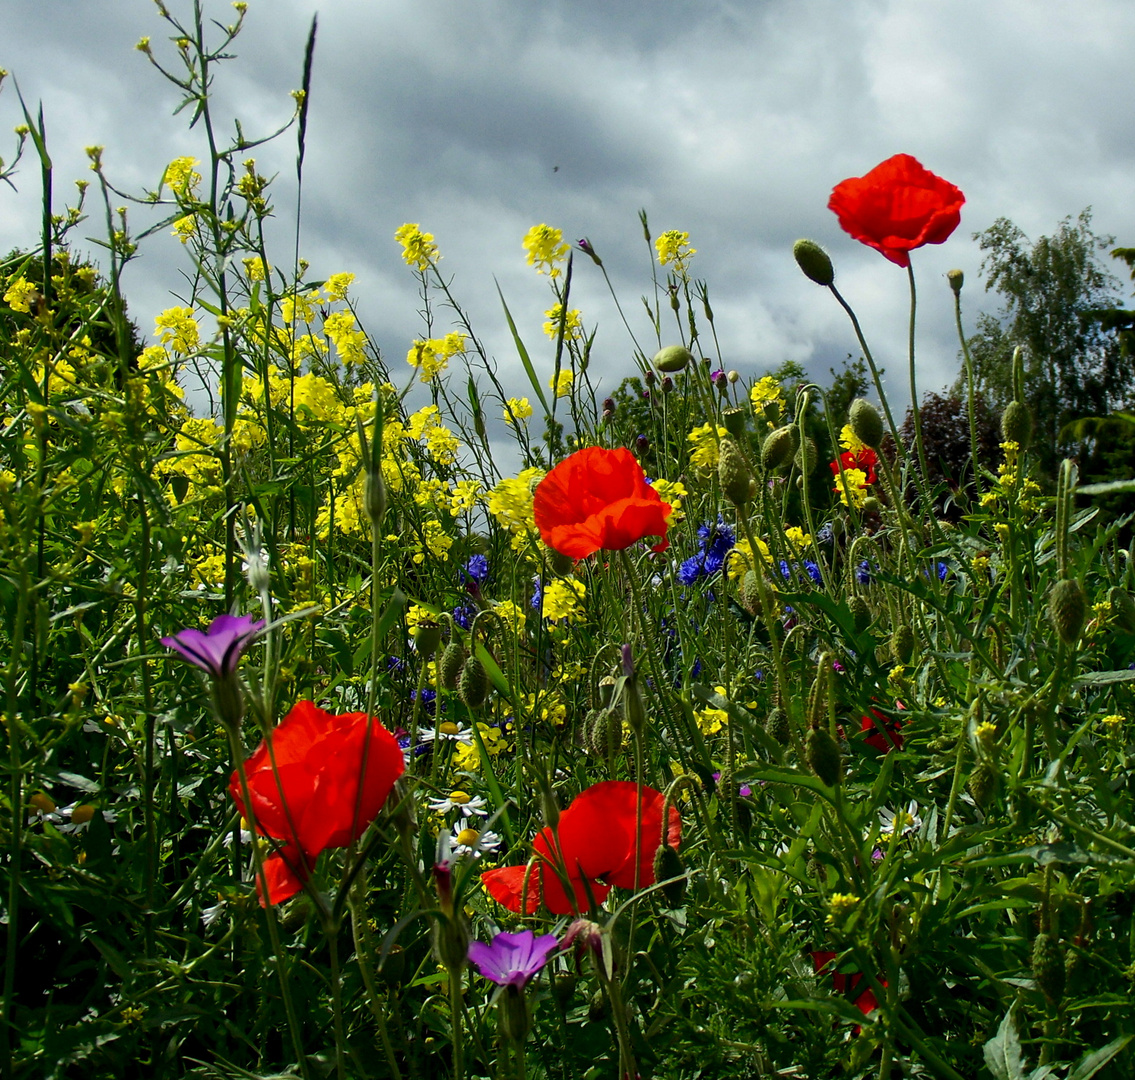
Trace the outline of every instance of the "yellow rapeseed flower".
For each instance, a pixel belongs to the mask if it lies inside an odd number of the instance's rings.
[[[174,159],[168,164],[162,178],[162,186],[168,185],[175,196],[188,197],[191,193],[201,182],[201,175],[193,168],[199,163],[197,158],[183,156]]]
[[[564,368],[560,371],[558,376],[554,376],[549,382],[549,386],[554,390],[556,398],[562,398],[570,395],[574,378],[573,372],[569,369]]]
[[[691,464],[698,468],[705,469],[713,469],[717,467],[718,461],[718,447],[720,439],[728,435],[727,429],[719,424],[716,429],[718,438],[714,438],[714,428],[707,423],[692,430],[688,436],[688,440],[691,444],[691,452],[690,456]]]
[[[188,307],[171,307],[155,318],[155,329],[161,342],[172,347],[175,352],[188,353],[197,348],[200,342],[199,327],[193,316],[193,309]]]
[[[543,589],[542,612],[544,618],[551,620],[561,620],[578,621],[582,619],[584,614],[582,603],[586,594],[586,588],[582,582],[566,579],[554,579]]]
[[[527,263],[535,268],[538,273],[547,274],[553,278],[560,276],[561,270],[557,264],[563,262],[569,250],[569,245],[563,241],[562,230],[543,224],[531,227],[522,240],[522,244],[527,255]]]
[[[522,424],[533,415],[533,409],[527,397],[514,398],[507,399],[507,406],[503,411],[504,420],[511,426],[515,423]]]
[[[26,313],[30,311],[30,305],[38,291],[35,286],[31,284],[23,277],[19,276],[11,282],[3,298],[5,303],[9,305],[13,310]]]
[[[576,309],[569,309],[564,317],[562,304],[557,303],[545,312],[546,321],[543,325],[543,331],[547,337],[554,339],[558,338],[561,318],[564,320],[564,340],[581,340],[583,336],[583,330],[580,311]]]
[[[403,225],[394,233],[394,238],[403,248],[402,256],[405,263],[420,271],[424,271],[441,258],[432,234],[422,232],[417,223],[408,223]]]
[[[684,275],[688,261],[698,250],[689,246],[689,232],[669,230],[664,232],[656,239],[655,244],[660,265],[664,267],[673,264],[676,272]]]

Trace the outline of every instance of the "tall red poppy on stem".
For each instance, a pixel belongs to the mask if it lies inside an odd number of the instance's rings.
[[[909,252],[922,245],[943,243],[958,226],[965,195],[955,185],[927,170],[912,155],[898,154],[881,163],[864,176],[845,179],[833,189],[828,206],[838,217],[841,227],[854,238],[878,250],[889,260],[902,267],[910,266]]]
[[[494,898],[512,912],[533,914],[542,901],[554,915],[588,910],[590,897],[600,904],[613,886],[630,889],[655,883],[653,861],[661,842],[664,795],[651,787],[642,787],[641,830],[636,844],[637,785],[630,781],[605,781],[587,788],[562,812],[556,829],[544,828],[532,843],[537,859],[530,876],[525,865],[486,870],[482,875],[483,885]],[[680,842],[681,824],[677,808],[669,807],[666,842],[676,850]],[[555,868],[561,859],[574,892],[574,907]]]
[[[301,890],[321,852],[328,848],[346,846],[363,834],[383,806],[397,778],[404,772],[404,756],[394,737],[375,717],[369,720],[364,712],[333,716],[308,701],[300,701],[269,735],[271,746],[264,740],[244,765],[253,815],[259,832],[284,843],[264,861],[269,896],[260,903],[280,903]],[[243,817],[251,818],[244,801],[239,772],[234,770],[228,788]]]
[[[589,447],[574,453],[554,467],[540,482],[534,491],[533,510],[535,523],[545,543],[554,550],[572,558],[583,558],[599,550],[621,550],[648,536],[658,536],[662,540],[653,550],[665,550],[670,507],[646,481],[643,471],[629,450]]]

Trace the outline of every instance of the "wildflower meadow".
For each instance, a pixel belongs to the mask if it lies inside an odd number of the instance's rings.
[[[53,173],[43,117],[22,106],[15,156],[0,176],[42,177],[42,198],[18,204],[44,226],[38,247],[8,253],[0,266],[0,654],[4,742],[0,837],[3,984],[0,1071],[14,1078],[591,1079],[805,1077],[1081,1080],[1135,1076],[1135,547],[1125,499],[1135,488],[1130,457],[1107,482],[1085,483],[1077,454],[1038,451],[1052,418],[1030,405],[1036,357],[1010,348],[1003,358],[1008,399],[994,410],[976,385],[962,272],[923,287],[918,303],[957,315],[960,367],[953,413],[918,386],[917,249],[949,242],[962,220],[964,192],[905,153],[832,183],[831,206],[846,234],[893,264],[894,288],[909,298],[909,412],[896,413],[832,252],[801,239],[782,263],[844,317],[851,364],[826,387],[792,364],[748,378],[717,348],[709,284],[698,277],[697,238],[642,219],[644,293],[586,313],[572,306],[572,278],[604,280],[603,243],[536,222],[513,250],[549,287],[543,340],[523,340],[506,295],[497,314],[514,351],[492,356],[460,299],[462,277],[425,221],[388,229],[423,303],[421,336],[383,356],[360,321],[354,273],[267,245],[265,222],[291,213],[255,160],[256,135],[215,114],[210,84],[230,71],[247,4],[207,20],[198,0],[186,21],[162,5],[137,50],[184,95],[188,146],[144,192],[120,192],[96,148],[70,205]],[[130,227],[132,206],[155,207],[186,256],[174,303],[161,313],[128,309],[120,276],[149,240]],[[302,183],[309,83],[277,140],[294,140]],[[597,319],[607,325],[601,377],[591,359]],[[1135,420],[1131,396],[1113,405],[1120,427]]]

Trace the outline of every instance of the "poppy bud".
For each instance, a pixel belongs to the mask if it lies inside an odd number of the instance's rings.
[[[1079,637],[1086,618],[1088,603],[1083,589],[1076,579],[1063,579],[1055,584],[1050,593],[1048,605],[1049,618],[1061,641],[1070,648],[1075,645]]]
[[[724,425],[730,435],[734,438],[740,438],[744,432],[746,420],[746,410],[741,407],[735,407],[729,409],[724,412],[723,417]]]
[[[782,466],[790,459],[796,448],[798,436],[796,427],[792,425],[786,425],[774,431],[767,436],[762,446],[761,455],[762,467],[767,471],[772,471]]]
[[[596,727],[599,739],[599,755],[611,761],[619,754],[623,747],[625,735],[623,714],[617,710],[610,710],[603,713],[601,722],[597,722]]]
[[[1001,415],[1001,424],[1002,442],[1015,442],[1023,453],[1031,443],[1033,431],[1033,419],[1030,411],[1026,405],[1019,401],[1011,401]]]
[[[653,862],[653,871],[656,882],[669,882],[662,886],[661,890],[666,900],[673,907],[679,907],[684,896],[686,881],[684,877],[685,868],[679,855],[668,843],[662,843],[656,852]],[[680,878],[676,881],[669,881],[673,878]]]
[[[778,743],[783,746],[788,744],[790,737],[790,730],[788,716],[784,710],[778,707],[772,709],[766,719],[765,726],[766,733]]]
[[[815,470],[818,460],[818,452],[815,442],[807,436],[797,450],[793,460],[796,467],[803,475],[810,475]]]
[[[452,915],[438,914],[433,925],[432,943],[435,957],[448,971],[461,971],[466,964],[470,939],[468,923],[463,913],[455,908]]]
[[[667,375],[662,379],[661,386],[662,391],[667,394],[673,391],[674,387],[674,383],[671,377]]]
[[[793,253],[798,265],[806,277],[817,284],[830,287],[834,281],[834,269],[829,255],[815,242],[809,239],[800,239],[794,244]]]
[[[615,400],[609,397],[603,400],[602,407],[603,411],[606,413],[614,414],[616,410]]]
[[[842,769],[840,753],[838,745],[826,726],[822,724],[809,729],[805,742],[805,760],[809,767],[821,781],[830,787],[836,786],[840,781]]]
[[[881,512],[882,506],[878,498],[871,496],[866,496],[863,501],[862,508],[865,514],[877,514]]]
[[[653,387],[657,381],[657,376],[653,370],[648,369],[644,375],[644,380],[648,388],[649,387]]]
[[[985,807],[994,793],[997,785],[997,774],[989,763],[983,760],[978,762],[968,780],[967,787],[974,801],[978,807]]]
[[[1108,599],[1111,605],[1111,613],[1116,627],[1126,634],[1135,633],[1135,602],[1129,593],[1115,585],[1109,590]]]
[[[895,661],[904,665],[909,663],[915,647],[915,638],[911,626],[907,623],[900,623],[893,632],[890,641],[890,647],[892,655]]]
[[[675,373],[684,369],[694,359],[688,349],[680,345],[674,345],[663,348],[654,356],[653,363],[656,369],[664,373]]]
[[[554,967],[548,966],[551,980],[551,992],[558,1008],[562,1011],[566,1011],[571,1005],[578,980],[578,976],[570,972],[555,972]]]
[[[413,637],[415,649],[423,659],[430,659],[437,651],[440,645],[442,629],[440,625],[432,622],[421,622],[414,628]]]
[[[640,460],[644,458],[649,451],[649,440],[645,435],[639,434],[636,438],[634,451],[636,455]]]
[[[740,378],[740,373],[734,369],[730,369],[727,373],[726,377],[730,384],[736,384]]]
[[[634,669],[632,652],[630,644],[624,644],[622,650],[625,681],[622,698],[626,719],[633,732],[640,735],[645,726],[646,718],[645,707],[639,687],[639,678]]]
[[[605,1020],[610,1014],[610,1005],[606,996],[600,987],[593,994],[590,1000],[588,1008],[588,1017],[591,1022],[600,1022]]]
[[[1065,987],[1065,963],[1058,943],[1048,932],[1040,932],[1034,940],[1031,958],[1032,973],[1037,985],[1043,992],[1050,1005],[1057,1006],[1063,996]]]
[[[747,570],[742,580],[741,593],[742,606],[752,615],[756,615],[760,609],[760,583],[755,570]]]
[[[743,506],[749,501],[751,472],[739,447],[733,439],[728,437],[721,440],[719,449],[718,474],[722,489],[727,498],[736,506]]]
[[[857,398],[849,408],[848,421],[854,435],[867,446],[878,451],[883,438],[883,422],[877,409],[864,398]]]
[[[475,656],[469,656],[465,661],[458,676],[457,692],[460,699],[465,706],[470,709],[475,709],[483,705],[488,695],[489,685],[489,677],[481,661]]]
[[[440,680],[443,687],[451,691],[457,689],[459,676],[466,657],[465,651],[460,642],[453,640],[444,650],[440,659],[438,669]]]
[[[872,613],[866,600],[861,594],[855,593],[849,603],[855,629],[857,633],[862,634],[869,626],[872,620]]]
[[[950,286],[955,294],[960,294],[964,283],[964,272],[960,269],[951,269],[947,274],[947,278]]]

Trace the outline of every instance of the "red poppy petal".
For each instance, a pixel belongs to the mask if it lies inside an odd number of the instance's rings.
[[[295,849],[284,848],[279,852],[273,852],[264,861],[264,876],[268,889],[268,899],[265,903],[261,880],[257,876],[257,891],[262,907],[283,902],[293,896],[303,888],[303,880],[299,873],[306,873],[301,856]]]

